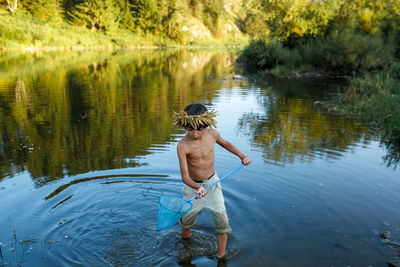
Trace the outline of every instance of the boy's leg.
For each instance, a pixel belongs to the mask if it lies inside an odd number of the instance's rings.
[[[227,234],[217,234],[217,238],[218,250],[219,256],[220,258],[224,258],[225,257],[227,241]]]
[[[179,219],[179,223],[182,228],[181,233],[183,239],[189,239],[191,235],[191,228],[195,225],[196,219],[196,218],[203,208],[201,203],[202,203],[201,199],[199,200],[198,200],[194,203],[192,203],[192,207],[189,211],[184,214],[182,218]],[[191,188],[184,184],[182,194],[183,192],[183,198],[187,200],[191,198],[195,193],[196,190]]]
[[[182,234],[182,239],[190,239],[191,233],[191,229],[185,229],[183,227],[181,232]]]
[[[218,251],[220,258],[225,257],[227,242],[227,234],[231,232],[224,202],[224,200],[220,184],[217,185],[210,189],[208,193],[208,199],[210,202],[207,208],[212,213],[216,230],[217,236]]]
[[[180,221],[178,221],[181,227],[181,234],[183,239],[189,239],[191,236],[191,228],[195,225],[196,219],[196,218],[201,211],[201,207],[193,205],[193,208],[186,213],[183,217],[178,220]]]

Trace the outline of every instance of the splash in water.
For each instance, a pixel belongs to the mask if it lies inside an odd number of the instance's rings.
[[[162,251],[168,255],[177,257],[179,260],[188,259],[193,259],[197,257],[206,257],[214,259],[218,259],[217,244],[216,235],[207,231],[192,231],[192,235],[190,239],[185,240],[181,238],[180,232],[175,231],[169,233],[163,237],[161,241],[159,246]],[[239,243],[237,239],[232,235],[228,235],[227,250],[226,255],[227,259],[231,259],[239,253]]]

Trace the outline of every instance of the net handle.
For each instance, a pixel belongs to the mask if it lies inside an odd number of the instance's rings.
[[[220,182],[224,179],[228,177],[239,170],[241,168],[246,165],[244,164],[242,164],[239,166],[238,167],[227,174],[210,185],[206,188],[205,189],[207,190],[214,186],[215,185]],[[197,194],[187,201],[190,202],[194,200],[194,199],[200,195],[200,193]]]

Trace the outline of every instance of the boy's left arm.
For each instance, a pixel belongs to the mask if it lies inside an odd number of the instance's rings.
[[[226,140],[222,138],[220,134],[216,131],[215,130],[216,136],[216,143],[218,144],[230,152],[234,154],[240,158],[242,163],[246,165],[246,166],[250,164],[251,162],[250,158],[248,157],[233,145],[233,144]]]

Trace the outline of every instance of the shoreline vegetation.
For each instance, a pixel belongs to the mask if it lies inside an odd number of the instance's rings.
[[[119,29],[112,32],[104,32],[94,31],[84,28],[79,28],[66,24],[49,24],[44,20],[25,14],[19,15],[4,13],[0,13],[0,51],[71,51],[94,50],[113,50],[136,49],[156,49],[179,48],[245,48],[249,43],[249,39],[245,37],[230,39],[226,39],[194,40],[187,43],[180,43],[167,37],[157,36],[150,33],[142,34],[138,34],[125,29]]]
[[[269,0],[259,6],[258,12],[264,16],[266,22],[264,26],[267,34],[252,41],[243,51],[239,60],[245,64],[249,70],[255,71],[261,75],[268,75],[291,78],[312,77],[343,77],[347,79],[349,85],[330,100],[322,103],[317,101],[315,104],[330,111],[351,117],[355,117],[368,121],[374,128],[382,134],[381,143],[386,146],[387,154],[384,158],[388,166],[396,167],[400,162],[400,6],[400,2],[391,0],[385,1],[381,0],[327,1],[309,1],[308,5],[303,5],[308,1],[296,0],[283,0],[279,1]]]
[[[253,9],[242,0],[187,0],[181,1],[169,0],[13,0],[0,0],[0,50],[51,50],[124,49],[150,48],[235,47],[245,47],[248,43],[250,29],[246,29],[247,14]]]

